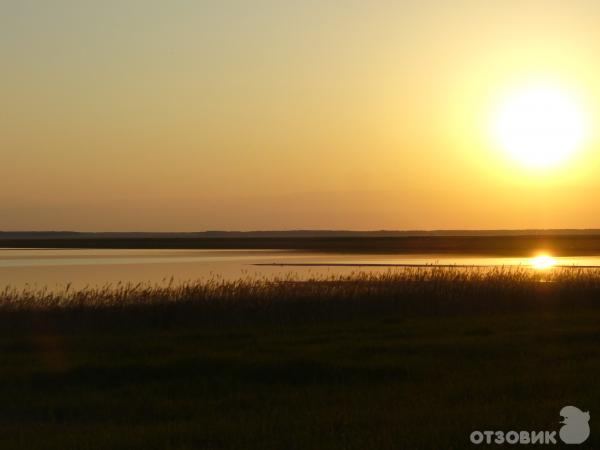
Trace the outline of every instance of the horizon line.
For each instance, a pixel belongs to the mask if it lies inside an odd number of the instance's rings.
[[[0,230],[0,235],[103,235],[199,235],[220,234],[224,235],[231,234],[247,235],[254,234],[355,234],[428,234],[445,233],[511,233],[583,233],[600,232],[600,228],[480,228],[450,228],[428,229],[374,229],[364,230],[342,229],[308,228],[288,229],[259,229],[247,230],[213,229],[197,231],[125,231],[121,230],[113,231],[50,230]]]

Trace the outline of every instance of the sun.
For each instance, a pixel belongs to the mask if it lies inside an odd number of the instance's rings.
[[[549,84],[537,84],[523,87],[508,95],[500,105],[493,123],[495,138],[500,145],[514,159],[530,168],[546,168],[555,166],[564,161],[580,148],[586,136],[586,120],[581,107],[575,97],[561,87]]]

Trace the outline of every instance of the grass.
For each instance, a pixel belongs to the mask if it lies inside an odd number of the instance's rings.
[[[600,402],[600,384],[594,375],[600,371],[600,270],[555,270],[539,272],[523,269],[409,269],[303,281],[290,277],[279,279],[251,279],[229,282],[217,279],[170,286],[123,285],[94,289],[58,292],[9,290],[0,293],[0,399],[0,448],[5,449],[193,449],[413,449],[466,448],[471,430],[558,430],[558,410],[569,403],[591,412],[592,434],[585,447],[594,448],[600,444],[600,433],[595,430],[594,414]]]

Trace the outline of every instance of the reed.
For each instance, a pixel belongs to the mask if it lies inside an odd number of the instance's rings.
[[[135,284],[127,283],[74,289],[69,285],[57,290],[33,288],[16,289],[9,287],[0,292],[0,320],[8,317],[14,326],[29,317],[52,317],[64,324],[70,321],[81,324],[127,324],[177,325],[201,323],[245,322],[258,320],[275,322],[332,320],[354,316],[388,314],[421,315],[491,313],[593,306],[600,297],[600,269],[561,268],[540,271],[523,268],[466,268],[409,267],[377,272],[358,272],[348,275],[316,276],[305,280],[293,274],[280,277],[253,277],[231,280],[216,277],[176,283],[173,279],[163,284]]]
[[[0,397],[4,402],[0,415],[0,439],[2,449],[60,450],[68,448],[103,449],[325,449],[329,450],[466,448],[472,430],[558,429],[559,410],[568,403],[591,411],[600,401],[600,386],[594,374],[600,371],[598,354],[600,310],[600,269],[558,269],[537,271],[521,268],[466,269],[426,267],[303,279],[293,275],[276,278],[250,278],[228,281],[217,277],[180,283],[168,280],[162,285],[126,284],[80,289],[66,286],[61,290],[8,288],[0,293]],[[600,448],[600,435],[591,433],[588,448]]]

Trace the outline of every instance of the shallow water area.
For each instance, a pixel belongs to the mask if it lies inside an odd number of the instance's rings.
[[[308,252],[280,250],[170,250],[55,249],[5,249],[0,249],[0,288],[11,286],[16,288],[31,287],[38,288],[59,289],[68,284],[75,288],[100,286],[119,283],[138,283],[167,284],[172,280],[176,282],[212,278],[235,279],[251,277],[264,277],[292,275],[300,279],[318,276],[347,275],[359,271],[385,271],[404,266],[417,267],[443,266],[486,267],[511,266],[533,267],[533,258],[495,257],[464,255],[363,254]],[[600,267],[600,256],[553,257],[554,267]]]

